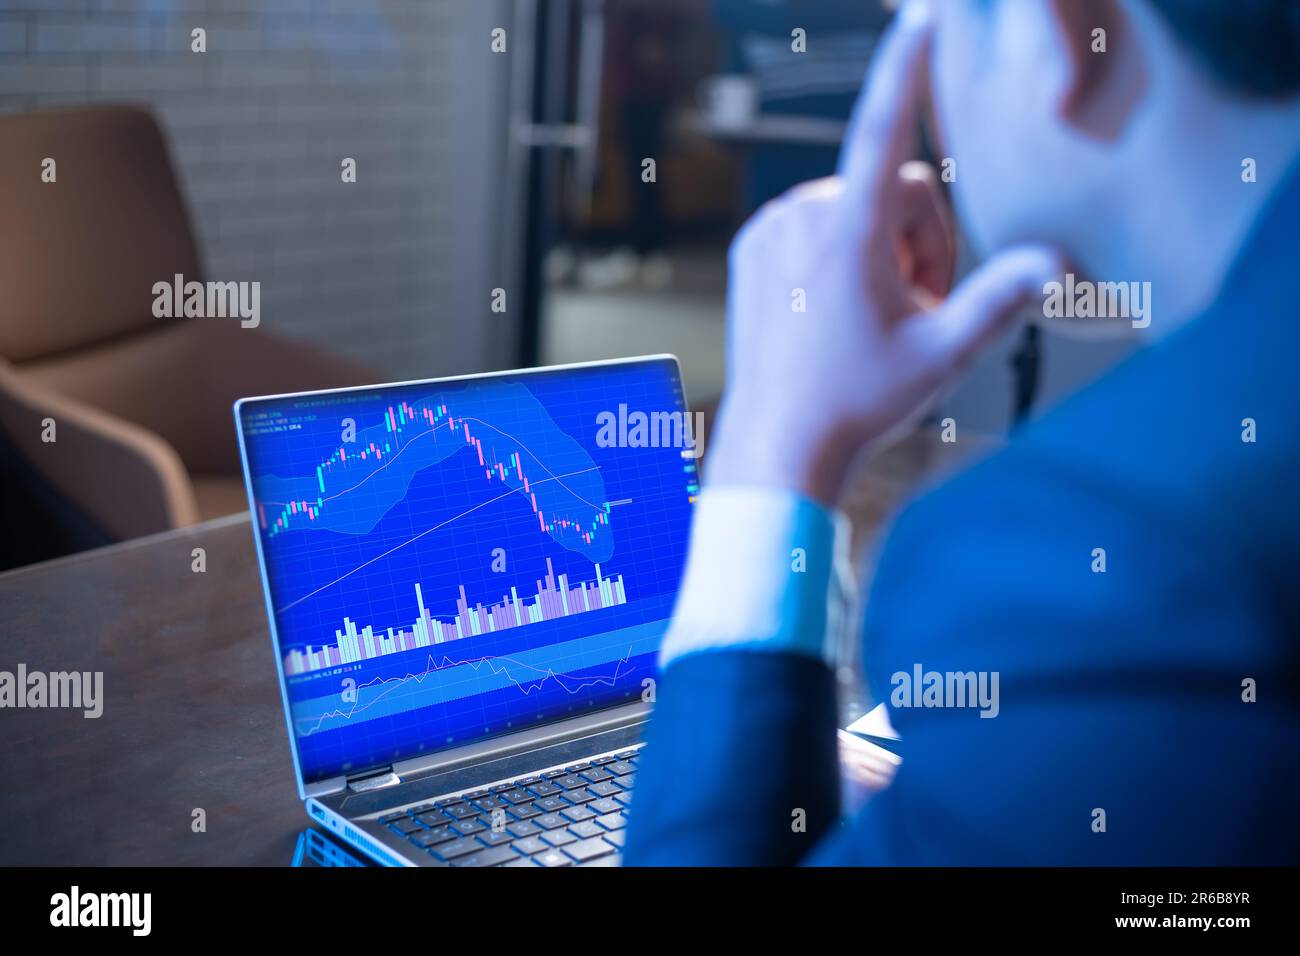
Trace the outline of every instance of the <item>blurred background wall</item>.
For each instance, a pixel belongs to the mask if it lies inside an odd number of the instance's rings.
[[[0,112],[9,113],[101,102],[131,102],[151,107],[168,135],[209,279],[261,281],[264,327],[347,353],[397,379],[487,368],[511,357],[487,317],[499,236],[506,61],[483,56],[489,24],[501,23],[500,3],[389,0],[0,0]],[[341,163],[346,156],[357,160],[357,182],[340,189]],[[191,30],[206,29],[207,53],[192,53]]]
[[[714,396],[722,386],[721,309],[725,242],[738,221],[785,176],[792,181],[833,166],[836,123],[852,102],[844,81],[856,84],[886,13],[867,0],[138,0],[0,0],[0,114],[95,102],[140,102],[155,110],[171,142],[210,278],[260,280],[268,327],[350,353],[396,379],[477,370],[531,358],[560,361],[669,349],[682,355],[693,395]],[[704,87],[716,75],[752,77],[755,116],[801,116],[812,123],[762,129],[711,117]],[[1005,427],[1010,399],[1004,348],[977,369],[959,401],[980,428]],[[1047,351],[1044,396],[1056,394],[1114,361],[1114,347],[1072,344]],[[637,191],[659,193],[654,249],[637,249]],[[631,145],[659,149],[658,183],[644,185]],[[489,310],[491,288],[522,293],[504,317]],[[357,159],[358,181],[345,191],[337,188],[342,158]],[[490,30],[508,29],[506,54],[489,53]],[[793,28],[807,32],[805,53],[788,52]],[[191,52],[191,30],[207,31],[207,53]]]
[[[725,259],[731,235],[759,204],[799,181],[833,172],[847,116],[889,13],[873,0],[0,0],[0,150],[8,119],[95,104],[132,104],[150,110],[167,140],[207,280],[261,282],[261,329],[360,364],[371,378],[395,380],[660,352],[681,357],[688,396],[699,406],[716,401],[724,386]],[[1018,332],[998,343],[936,411],[977,432],[1004,434],[1012,424],[1024,341]],[[1079,343],[1043,336],[1032,415],[1127,355],[1127,345]],[[44,534],[40,510],[11,493],[9,514],[37,515],[15,540],[90,541]],[[117,241],[128,244],[150,234],[151,222],[124,215]],[[0,290],[0,328],[30,323]],[[227,407],[206,410],[222,441],[231,440]],[[0,558],[10,564],[82,545],[60,543],[43,552]],[[24,463],[0,433],[0,459]],[[356,182],[341,182],[343,160],[356,160]],[[35,472],[4,480],[40,484],[40,462]],[[206,52],[193,52],[196,28],[204,29]],[[0,237],[21,250],[24,237],[6,235],[0,218]],[[84,270],[71,260],[61,264],[74,277]],[[250,355],[260,347],[235,336]]]

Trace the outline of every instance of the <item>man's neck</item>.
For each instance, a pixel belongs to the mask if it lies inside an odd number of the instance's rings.
[[[1151,324],[1144,335],[1157,340],[1208,309],[1215,301],[1254,225],[1300,156],[1300,110],[1251,105],[1247,110],[1214,100],[1188,98],[1181,109],[1139,130],[1127,151],[1133,159],[1121,193],[1122,203],[1103,218],[1106,228],[1091,236],[1085,266],[1096,278],[1151,282]]]

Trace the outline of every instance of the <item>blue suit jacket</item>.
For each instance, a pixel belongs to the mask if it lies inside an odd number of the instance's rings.
[[[904,740],[904,762],[893,785],[851,820],[840,819],[833,674],[819,661],[781,653],[728,650],[696,652],[669,664],[661,678],[628,834],[627,864],[1294,864],[1300,860],[1300,647],[1299,566],[1300,378],[1300,175],[1293,174],[1257,224],[1215,306],[1025,429],[1006,449],[907,507],[891,532],[874,581],[865,630],[868,677],[877,700],[890,700],[890,674],[911,669],[1000,672],[1000,715],[982,720],[974,710],[891,708],[890,716]],[[1106,549],[1106,573],[1092,572],[1094,548]],[[1243,680],[1256,681],[1257,702],[1243,702]],[[1257,441],[1243,442],[1243,419],[1256,422]],[[808,816],[806,833],[791,825],[797,808]],[[1105,811],[1106,831],[1094,832],[1097,808]]]

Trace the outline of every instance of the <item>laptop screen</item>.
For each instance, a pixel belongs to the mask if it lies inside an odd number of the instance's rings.
[[[298,760],[304,783],[348,774],[642,698],[681,575],[698,476],[691,429],[675,359],[653,359],[244,401],[238,406],[250,492]]]

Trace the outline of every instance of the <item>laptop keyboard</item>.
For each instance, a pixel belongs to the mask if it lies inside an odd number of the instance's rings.
[[[379,817],[378,821],[430,857],[435,865],[479,867],[484,866],[569,866],[597,860],[614,861],[621,852],[628,808],[640,750],[633,748],[436,800]]]

